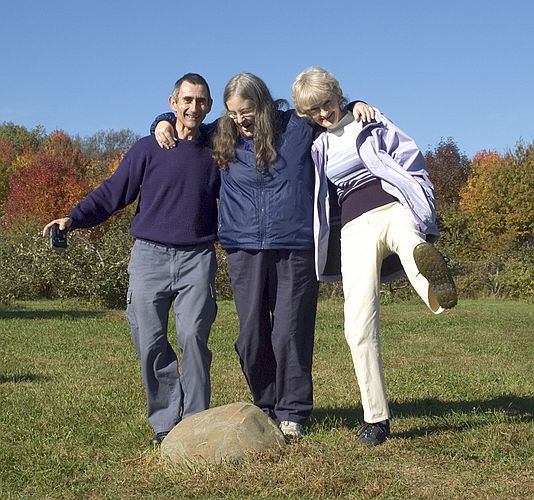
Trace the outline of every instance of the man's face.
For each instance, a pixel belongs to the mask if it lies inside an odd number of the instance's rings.
[[[208,92],[204,85],[200,84],[195,84],[185,81],[181,84],[177,98],[172,95],[169,99],[171,108],[176,112],[176,124],[177,128],[181,127],[196,131],[211,109],[212,102],[209,97]]]

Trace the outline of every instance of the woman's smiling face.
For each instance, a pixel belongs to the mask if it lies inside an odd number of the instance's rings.
[[[330,94],[316,104],[310,107],[305,113],[316,123],[322,127],[329,129],[335,127],[340,121],[344,114],[340,107],[339,100],[334,94]]]
[[[238,96],[233,96],[226,101],[227,113],[230,118],[234,121],[241,135],[248,138],[252,138],[254,134],[255,114],[255,107],[252,100],[243,98]]]

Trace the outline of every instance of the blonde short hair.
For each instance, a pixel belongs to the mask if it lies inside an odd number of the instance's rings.
[[[292,86],[292,94],[296,111],[299,116],[308,118],[308,111],[315,106],[332,95],[339,99],[340,107],[344,107],[346,103],[342,90],[338,81],[330,72],[320,67],[311,67],[302,71],[295,79]]]

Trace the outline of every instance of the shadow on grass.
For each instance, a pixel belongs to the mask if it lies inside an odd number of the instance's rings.
[[[445,401],[433,398],[393,403],[389,405],[393,417],[444,417],[454,415],[481,415],[496,412],[503,412],[509,417],[526,422],[534,422],[534,398],[510,395],[503,395],[487,400],[457,401]],[[315,408],[310,422],[319,424],[335,421],[348,428],[357,428],[363,423],[363,413],[361,408]],[[447,423],[419,428],[396,435],[400,437],[413,437],[453,430],[457,430],[472,427],[472,423],[448,424]]]
[[[41,382],[49,380],[49,377],[41,375],[29,373],[18,373],[14,374],[0,374],[0,384],[7,383],[33,382]]]
[[[71,319],[94,318],[102,317],[107,313],[104,311],[56,310],[0,310],[0,320],[19,319],[37,319],[41,320],[52,319]]]

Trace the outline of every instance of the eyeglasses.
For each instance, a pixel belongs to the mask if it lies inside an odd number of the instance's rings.
[[[325,111],[329,111],[334,107],[335,103],[332,99],[328,99],[323,102],[305,111],[305,113],[309,116],[313,117],[319,115],[323,110]]]
[[[227,114],[232,120],[236,120],[240,117],[243,119],[247,119],[252,118],[255,114],[255,110],[251,108],[252,109],[247,109],[235,112],[231,111],[228,111]]]

